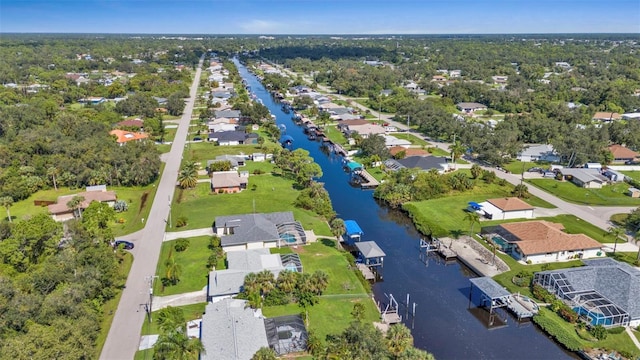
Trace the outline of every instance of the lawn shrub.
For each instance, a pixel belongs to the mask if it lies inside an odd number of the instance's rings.
[[[174,248],[177,252],[181,252],[184,251],[188,248],[190,244],[190,240],[185,238],[179,238],[181,239],[177,239],[175,245],[174,244]]]
[[[564,328],[560,326],[552,319],[543,315],[544,314],[540,313],[534,316],[533,321],[541,328],[558,342],[565,346],[568,350],[573,351],[577,351],[582,349],[582,344],[575,337]]]
[[[608,334],[606,329],[601,325],[595,325],[597,326],[593,326],[589,329],[589,333],[597,339],[602,340],[606,339]]]
[[[187,225],[188,223],[188,218],[185,216],[179,216],[176,222],[176,227],[183,227]]]
[[[625,328],[621,326],[617,327],[607,329],[607,332],[610,334],[620,334],[624,332],[625,330]]]
[[[562,306],[560,308],[557,312],[558,315],[568,322],[574,324],[578,319],[578,314],[574,311],[567,305],[563,303],[562,302]]]
[[[556,299],[554,295],[538,284],[533,284],[531,290],[533,295],[536,299],[546,303],[553,303],[555,299]]]

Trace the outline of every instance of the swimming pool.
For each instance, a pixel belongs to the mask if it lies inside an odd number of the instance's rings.
[[[280,237],[283,241],[289,244],[292,244],[297,242],[296,236],[292,234],[288,233],[283,233],[285,234],[281,234]]]
[[[507,241],[501,237],[496,235],[492,237],[493,242],[494,242],[499,246],[501,250],[505,251],[509,245]]]

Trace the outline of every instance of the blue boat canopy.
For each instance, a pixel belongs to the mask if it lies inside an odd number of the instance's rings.
[[[363,231],[355,220],[345,220],[344,222],[347,236],[352,237],[357,236],[355,237],[360,237],[363,235]]]
[[[482,205],[481,205],[476,202],[470,201],[472,202],[468,202],[469,207],[475,210],[478,210],[482,208]]]
[[[363,165],[357,162],[350,161],[347,165],[348,168],[352,171],[360,169],[364,168],[363,167]]]

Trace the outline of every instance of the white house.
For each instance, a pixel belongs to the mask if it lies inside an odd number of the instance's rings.
[[[300,223],[295,221],[292,212],[275,212],[271,213],[244,214],[225,216],[220,216],[215,218],[214,227],[214,233],[221,237],[221,242],[222,248],[226,251],[231,251],[251,249],[270,248],[306,244],[306,235]]]
[[[525,222],[508,223],[499,225],[491,230],[491,239],[506,253],[518,260],[533,264],[555,262],[598,257],[605,257],[601,243],[583,234],[569,234],[565,232],[562,224],[545,221],[529,221]]]
[[[541,161],[552,162],[558,162],[560,158],[555,151],[552,145],[548,144],[529,144],[517,155],[516,159],[520,161],[527,162]]]
[[[486,201],[479,204],[486,217],[492,220],[501,220],[523,218],[529,219],[534,217],[534,207],[516,197],[509,197],[507,198],[503,198],[489,199]]]

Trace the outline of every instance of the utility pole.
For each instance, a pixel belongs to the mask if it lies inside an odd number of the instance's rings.
[[[149,284],[149,300],[145,307],[146,308],[149,322],[153,321],[152,320],[152,315],[151,317],[152,312],[153,296],[153,290],[154,280],[159,277],[158,276],[152,275],[146,277],[147,280]]]
[[[171,198],[169,194],[168,197],[169,213],[168,217],[169,221],[169,228],[172,228],[171,215]]]

